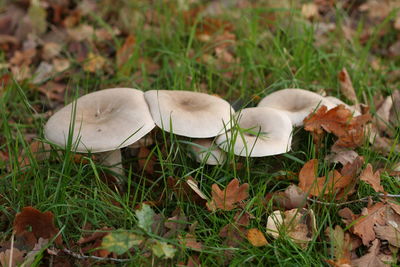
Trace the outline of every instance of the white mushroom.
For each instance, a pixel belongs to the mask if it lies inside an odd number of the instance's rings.
[[[204,163],[208,165],[220,165],[224,163],[226,159],[226,153],[219,148],[213,141],[213,139],[195,139],[190,146],[190,147],[193,151],[194,152],[196,161],[200,163]]]
[[[257,107],[255,108],[247,108],[242,110],[236,114],[237,124],[234,130],[231,130],[217,137],[216,142],[223,150],[228,151],[232,149],[234,154],[239,156],[260,157],[285,153],[290,150],[292,135],[292,124],[288,116],[284,113],[276,109],[265,107]]]
[[[85,95],[75,101],[64,107],[52,116],[45,125],[45,137],[50,141],[65,148],[68,144],[68,138],[71,138],[72,142],[70,149],[76,152],[91,152],[95,153],[116,150],[129,145],[135,142],[152,130],[155,126],[147,105],[144,99],[143,92],[135,89],[127,88],[116,88],[112,89],[106,89]],[[116,162],[109,162],[113,166]]]
[[[231,127],[229,122],[234,111],[230,104],[226,101],[218,97],[202,93],[185,91],[153,90],[145,92],[145,98],[150,108],[151,114],[157,126],[168,132],[172,132],[178,135],[195,138],[207,138],[214,137]]]
[[[262,99],[258,105],[258,107],[268,107],[272,108],[277,109],[286,113],[289,118],[294,126],[299,126],[303,125],[303,121],[309,114],[323,105],[327,106],[328,110],[336,106],[335,105],[320,95],[306,90],[300,89],[283,89],[268,95]]]

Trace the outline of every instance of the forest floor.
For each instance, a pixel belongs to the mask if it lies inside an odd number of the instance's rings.
[[[205,1],[193,0],[152,1],[70,0],[6,0],[0,8],[0,265],[5,266],[75,266],[113,265],[130,266],[241,266],[245,264],[267,266],[398,266],[400,241],[400,114],[400,4],[394,0],[316,0],[312,1],[266,0]],[[348,104],[328,113],[318,110],[305,127],[294,127],[292,149],[285,154],[259,158],[239,157],[228,151],[227,161],[217,167],[197,163],[188,145],[191,141],[156,129],[151,134],[154,144],[122,150],[124,174],[119,174],[101,164],[94,154],[73,153],[48,142],[44,137],[44,124],[55,112],[78,97],[91,92],[113,87],[129,87],[146,91],[154,89],[187,90],[216,95],[230,102],[236,110],[255,106],[264,97],[283,88],[301,88],[326,96],[334,96]],[[270,229],[279,216],[283,217],[276,233]],[[358,117],[346,110],[350,106],[361,112]],[[347,115],[340,120],[340,111]]]

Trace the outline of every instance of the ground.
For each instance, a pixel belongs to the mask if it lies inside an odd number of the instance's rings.
[[[398,1],[350,0],[278,1],[269,0],[205,1],[196,0],[180,1],[93,1],[7,0],[0,4],[0,202],[0,264],[6,267],[11,250],[14,264],[82,266],[108,264],[141,266],[215,266],[230,265],[335,266],[362,265],[368,262],[377,266],[398,265],[400,212],[398,198],[400,193],[399,166],[399,95],[400,15]],[[283,88],[301,88],[326,96],[333,96],[360,109],[365,123],[349,114],[333,128],[331,118],[337,122],[336,112],[330,117],[320,112],[310,121],[318,123],[293,129],[292,149],[285,154],[259,158],[239,157],[229,153],[225,164],[218,166],[199,164],[193,159],[187,146],[192,140],[156,130],[152,134],[155,144],[134,149],[123,149],[124,175],[117,174],[99,162],[95,155],[74,153],[49,143],[44,137],[44,124],[57,110],[83,94],[114,87],[130,87],[146,91],[154,89],[187,90],[212,94],[229,101],[235,110],[256,105],[263,97]],[[292,218],[301,229],[294,229],[287,219],[276,240],[267,229],[268,216],[280,209],[285,218]],[[357,132],[358,140],[346,145],[336,145],[346,139],[343,132]],[[328,160],[344,150],[353,155],[352,159]],[[374,141],[370,133],[378,133]]]

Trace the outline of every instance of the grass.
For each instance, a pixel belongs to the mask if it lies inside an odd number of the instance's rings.
[[[265,266],[326,266],[325,260],[332,257],[332,249],[324,233],[326,227],[342,224],[336,206],[310,204],[316,214],[318,233],[307,249],[302,250],[286,237],[273,241],[267,247],[255,248],[245,240],[240,248],[229,248],[218,235],[221,228],[232,221],[236,212],[213,213],[176,195],[167,185],[170,176],[180,179],[190,175],[199,182],[201,190],[209,196],[213,182],[224,187],[234,177],[250,184],[249,201],[245,210],[254,215],[251,226],[265,231],[267,217],[272,211],[272,204],[264,205],[265,194],[285,188],[296,180],[281,179],[282,172],[298,172],[304,163],[313,158],[319,158],[321,175],[334,168],[322,162],[329,151],[322,149],[317,153],[309,135],[299,128],[294,130],[293,150],[284,155],[261,158],[241,158],[229,154],[232,165],[227,164],[215,167],[200,165],[188,157],[187,142],[167,133],[159,133],[159,139],[151,149],[148,161],[154,156],[159,164],[154,175],[137,171],[137,157],[125,158],[126,176],[120,177],[122,185],[109,187],[102,177],[110,171],[86,156],[82,161],[74,161],[70,152],[52,147],[48,161],[39,161],[30,149],[30,136],[35,135],[34,139],[43,140],[44,113],[51,109],[51,103],[26,83],[14,82],[2,90],[0,101],[0,152],[7,152],[10,159],[6,162],[0,160],[0,239],[9,240],[15,215],[25,206],[33,206],[42,211],[52,211],[55,215],[56,224],[62,231],[63,241],[71,246],[85,233],[84,226],[90,224],[92,230],[108,227],[137,231],[137,222],[134,211],[138,204],[145,201],[156,201],[163,195],[163,201],[154,209],[168,218],[176,208],[182,210],[190,224],[197,223],[196,234],[198,240],[204,243],[204,249],[199,255],[203,266],[220,266],[227,263],[227,255],[232,254],[231,266],[241,266],[247,264]],[[389,84],[386,79],[387,72],[397,69],[398,61],[382,58],[382,63],[388,66],[387,70],[373,70],[368,62],[373,48],[382,44],[377,34],[379,29],[388,26],[389,19],[375,27],[369,42],[362,44],[358,41],[357,33],[348,41],[339,30],[332,32],[326,45],[315,47],[316,28],[301,18],[298,9],[273,9],[263,6],[242,9],[240,18],[227,15],[226,19],[234,23],[236,36],[235,53],[241,63],[232,63],[223,70],[199,61],[211,48],[195,38],[196,29],[200,24],[186,25],[182,16],[178,16],[170,6],[162,4],[151,5],[120,2],[127,8],[138,10],[140,15],[149,10],[158,13],[160,22],[156,30],[144,30],[142,18],[132,32],[136,39],[137,47],[127,63],[119,69],[111,60],[108,65],[114,70],[112,74],[100,70],[94,75],[79,71],[73,73],[68,82],[70,89],[66,92],[65,103],[83,94],[105,88],[125,86],[139,88],[144,91],[152,89],[201,90],[218,94],[241,107],[254,105],[252,99],[256,96],[262,97],[278,89],[295,87],[318,91],[343,98],[340,94],[337,74],[344,66],[349,70],[360,101],[371,104],[371,111],[376,111],[372,101],[375,94],[390,92],[396,84]],[[385,157],[373,151],[366,145],[357,151],[375,166],[391,167],[400,157],[394,152]],[[400,194],[400,181],[383,173],[383,185],[389,193]],[[130,255],[131,265],[157,265],[157,258],[146,258],[141,252]],[[103,18],[101,12],[87,17],[87,23],[111,30],[112,23]],[[136,64],[141,57],[149,58],[160,64],[159,74],[148,73],[145,64]],[[174,266],[179,260],[185,262],[192,251],[180,250],[176,258],[162,264]],[[356,194],[357,198],[375,194],[369,186],[361,183]],[[124,41],[116,36],[106,45],[116,51]],[[341,10],[336,10],[338,26],[347,15]],[[22,155],[28,156],[30,164],[22,166],[19,161]],[[364,204],[356,203],[348,206],[358,212]],[[64,54],[70,57],[76,70],[79,64],[65,49]],[[141,70],[141,83],[133,74]],[[270,14],[276,14],[276,21],[267,20]],[[225,78],[226,71],[233,71],[232,78]],[[177,244],[177,239],[166,239],[170,244]],[[360,21],[360,31],[364,28]]]

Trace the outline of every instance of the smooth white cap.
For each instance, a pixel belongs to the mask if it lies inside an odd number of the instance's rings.
[[[155,90],[145,91],[145,98],[150,108],[150,111],[157,126],[168,132],[172,132],[178,135],[195,138],[207,138],[214,137],[229,129],[231,116],[234,114],[234,110],[228,102],[218,97],[202,93],[185,91]]]
[[[195,157],[196,161],[200,163],[204,163],[208,165],[220,165],[224,163],[226,159],[226,153],[219,148],[213,141],[213,139],[206,138],[208,139],[197,139],[193,140],[191,145],[190,146],[195,154]]]
[[[64,107],[52,116],[45,125],[45,137],[50,141],[64,147],[67,143],[69,131],[74,109],[75,109],[72,150],[79,152],[101,152],[113,150],[127,146],[135,142],[152,130],[155,126],[141,90],[126,88],[115,88],[113,89],[106,89],[85,95]]]
[[[257,107],[253,108],[247,108],[242,110],[236,114],[237,126],[241,129],[237,130],[231,130],[217,137],[216,142],[223,150],[228,151],[233,147],[233,153],[240,156],[259,157],[267,156],[285,153],[290,150],[291,146],[292,132],[292,124],[288,116],[284,113],[276,109],[265,107]]]
[[[277,109],[285,113],[289,117],[291,121],[294,126],[299,126],[303,125],[303,121],[309,114],[317,109],[323,105],[327,106],[328,110],[336,106],[336,105],[327,100],[322,96],[313,92],[302,89],[284,89],[277,91],[270,94],[265,97],[259,102],[258,107],[268,107]]]

